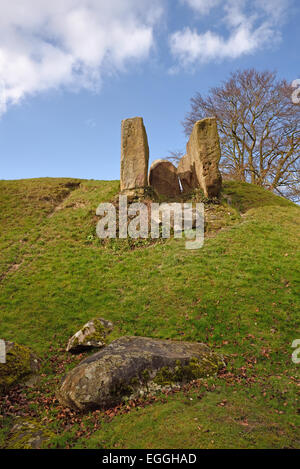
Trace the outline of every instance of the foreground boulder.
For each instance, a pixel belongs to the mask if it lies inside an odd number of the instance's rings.
[[[21,382],[28,383],[32,383],[32,378],[36,376],[40,368],[41,361],[28,347],[11,342],[5,341],[6,363],[0,363],[0,394],[7,391],[8,388]]]
[[[124,193],[147,187],[148,164],[149,158],[149,149],[147,136],[142,117],[136,117],[128,119],[122,121],[121,130],[121,167],[120,190]]]
[[[191,171],[194,172],[196,179],[196,183],[203,191],[205,196],[210,198],[219,196],[222,184],[222,180],[219,168],[219,163],[221,155],[220,144],[216,119],[214,118],[206,118],[195,123],[187,147],[187,153],[190,164]]]
[[[103,348],[106,344],[105,339],[107,334],[111,332],[113,328],[113,324],[109,321],[102,318],[98,318],[90,321],[84,325],[82,329],[77,332],[69,339],[66,350],[67,352],[76,353],[80,353],[87,350],[94,348]]]
[[[206,345],[198,343],[179,342],[140,337],[124,337],[116,340],[102,350],[84,360],[66,375],[58,392],[58,398],[61,404],[74,409],[82,411],[98,408],[108,408],[118,404],[128,398],[142,395],[146,392],[174,386],[185,382],[215,374],[224,365],[222,357],[212,352]]]
[[[161,159],[153,162],[150,168],[149,175],[149,186],[151,186],[156,194],[161,195],[168,197],[174,197],[179,196],[181,192],[176,167],[169,161]]]

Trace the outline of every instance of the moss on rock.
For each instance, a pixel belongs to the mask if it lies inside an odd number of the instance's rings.
[[[177,362],[175,367],[164,367],[159,370],[153,380],[153,382],[161,386],[171,386],[178,383],[187,382],[205,377],[214,375],[223,364],[216,354],[212,354],[211,355],[206,354],[199,358],[193,357],[188,364],[184,365],[179,362]]]
[[[39,422],[31,418],[22,418],[14,425],[7,440],[5,445],[5,449],[40,449],[44,447],[51,438],[55,437],[54,433],[47,429]]]
[[[28,347],[10,342],[6,342],[6,363],[0,363],[0,393],[5,392],[9,387],[14,385],[31,375],[37,373],[40,366],[40,359],[36,356],[33,353]]]
[[[219,355],[212,352],[205,344],[186,342],[181,342],[140,337],[123,337],[114,341],[98,352],[88,357],[66,375],[62,382],[58,391],[57,396],[61,404],[77,410],[84,411],[96,408],[106,408],[114,406],[127,399],[142,395],[148,392],[155,392],[167,387],[172,387],[199,378],[213,375],[224,365],[223,358]]]
[[[95,331],[86,336],[85,339],[86,342],[92,341],[97,342],[101,342],[105,343],[105,339],[107,334],[107,328],[104,327],[103,322],[99,319],[94,319],[93,322],[95,330]]]
[[[80,353],[87,350],[94,348],[103,348],[106,344],[106,336],[111,332],[113,328],[113,324],[111,322],[101,318],[95,318],[84,325],[81,330],[80,330],[70,338],[66,350],[72,353]]]

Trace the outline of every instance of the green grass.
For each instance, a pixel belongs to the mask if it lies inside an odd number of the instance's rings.
[[[184,240],[173,240],[138,249],[122,249],[122,242],[102,245],[95,235],[95,210],[100,202],[110,200],[118,192],[119,182],[52,179],[0,182],[1,255],[0,272],[0,337],[31,346],[44,360],[44,376],[45,395],[53,397],[55,383],[64,370],[78,362],[75,358],[70,358],[60,366],[53,365],[56,356],[67,357],[60,351],[70,336],[89,319],[100,316],[113,321],[116,326],[111,339],[127,334],[205,342],[228,357],[227,373],[148,405],[140,405],[127,413],[119,412],[110,421],[100,412],[95,429],[83,435],[73,430],[65,431],[64,425],[49,421],[49,426],[56,431],[57,437],[50,447],[191,448],[263,448],[300,447],[296,386],[300,366],[292,363],[292,340],[300,338],[299,321],[299,230],[300,212],[299,207],[256,186],[234,182],[225,182],[222,205],[211,210],[222,215],[218,228],[225,228],[207,239],[202,250],[194,251],[184,250]],[[12,420],[6,417],[2,431],[2,441],[11,427]],[[34,411],[40,416],[45,416],[44,406],[37,403]],[[49,411],[55,415],[60,409],[54,402]],[[83,417],[74,423],[79,427],[89,417]]]

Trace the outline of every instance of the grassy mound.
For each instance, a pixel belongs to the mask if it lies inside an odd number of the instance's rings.
[[[299,207],[256,186],[234,182],[224,183],[222,203],[219,207],[208,207],[207,212],[216,228],[209,231],[203,250],[185,251],[184,240],[173,239],[141,249],[121,250],[118,241],[110,245],[102,245],[95,235],[95,210],[100,202],[110,200],[118,191],[119,181],[83,181],[68,179],[37,179],[18,181],[0,181],[1,256],[0,265],[0,337],[30,346],[44,359],[44,381],[40,390],[30,391],[30,401],[36,401],[31,410],[34,415],[45,417],[45,408],[40,402],[40,394],[52,402],[48,412],[50,432],[56,431],[57,437],[51,440],[50,447],[145,447],[149,448],[236,447],[244,448],[300,447],[297,425],[296,381],[300,366],[292,362],[292,340],[299,338]],[[64,432],[67,416],[56,418],[62,411],[53,399],[56,382],[64,371],[78,362],[76,357],[68,357],[62,350],[71,335],[92,317],[102,317],[114,322],[115,328],[110,340],[126,334],[204,342],[227,357],[227,370],[217,378],[197,381],[183,392],[157,398],[152,404],[140,403],[116,410],[109,415],[100,413],[89,417],[75,418],[72,428]],[[11,427],[11,416],[5,410],[2,428],[3,441]],[[16,412],[21,404],[16,400]]]

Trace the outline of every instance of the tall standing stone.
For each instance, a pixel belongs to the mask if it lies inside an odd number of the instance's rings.
[[[147,186],[147,179],[149,155],[148,141],[146,131],[141,117],[127,119],[122,121],[121,132],[121,174],[120,185],[121,191],[131,190],[143,188]]]
[[[149,184],[158,195],[162,195],[168,197],[176,197],[181,193],[180,188],[179,181],[176,168],[171,162],[161,159],[153,162],[150,168],[149,175]]]
[[[206,118],[195,123],[187,147],[187,151],[191,164],[194,168],[197,185],[199,185],[202,189],[206,197],[215,197],[219,196],[222,184],[222,180],[219,168],[219,163],[221,155],[220,144],[216,119],[214,118]]]

